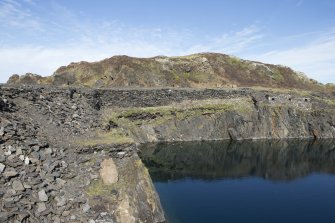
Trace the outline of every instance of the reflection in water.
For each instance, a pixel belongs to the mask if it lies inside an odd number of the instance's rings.
[[[207,180],[212,179],[245,177],[250,176],[256,176],[272,180],[290,180],[307,175],[314,172],[335,173],[335,140],[312,141],[306,140],[259,140],[257,141],[232,141],[194,142],[179,142],[173,143],[151,144],[144,145],[141,151],[140,156],[148,168],[153,180],[158,181],[176,180],[188,177]]]
[[[299,140],[277,141],[263,140],[265,141],[217,142],[191,142],[143,145],[140,156],[149,170],[163,206],[168,222],[173,223],[199,223],[208,222],[213,223],[218,222],[241,223],[249,222],[266,223],[294,223],[298,222],[311,223],[334,222],[335,214],[333,209],[335,202],[335,142],[331,140],[317,141],[303,141]]]

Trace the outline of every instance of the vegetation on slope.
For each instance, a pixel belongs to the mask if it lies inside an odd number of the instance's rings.
[[[103,144],[109,144],[102,139],[107,138],[120,142],[125,143],[134,142],[133,137],[134,137],[133,133],[140,128],[144,126],[156,127],[161,126],[170,121],[176,121],[187,120],[204,115],[217,114],[232,111],[238,111],[242,113],[249,113],[252,109],[252,100],[249,98],[235,98],[231,99],[215,99],[207,100],[185,101],[165,106],[150,107],[128,108],[117,108],[105,110],[102,119],[102,123],[107,131],[104,138],[103,133],[99,134],[96,140],[90,141],[85,140],[83,141],[85,145]]]
[[[335,91],[335,86],[331,84],[323,85],[314,80],[310,79],[303,74],[285,66],[266,64],[258,62],[244,60],[228,55],[213,53],[203,53],[186,56],[176,57],[168,57],[162,56],[150,58],[136,58],[125,56],[116,56],[97,62],[90,63],[86,62],[72,63],[67,66],[63,66],[56,70],[52,76],[48,77],[43,77],[31,74],[20,77],[17,75],[12,76],[7,83],[12,84],[30,84],[34,83],[38,84],[71,85],[93,87],[196,87],[245,87],[260,86],[270,88],[284,88],[289,89],[294,88],[308,90],[324,90]]]

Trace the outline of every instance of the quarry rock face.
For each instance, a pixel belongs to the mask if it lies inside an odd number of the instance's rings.
[[[169,141],[213,140],[228,139],[232,140],[272,138],[335,138],[335,127],[334,96],[330,94],[313,92],[301,94],[296,91],[279,92],[245,88],[223,89],[178,89],[174,88],[152,89],[93,89],[66,87],[24,86],[18,87],[0,86],[0,222],[165,222],[164,214],[158,197],[147,170],[137,154],[139,143]],[[185,71],[193,72],[191,67]],[[164,69],[169,69],[168,63]]]

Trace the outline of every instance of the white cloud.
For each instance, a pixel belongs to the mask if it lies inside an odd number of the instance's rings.
[[[48,5],[48,15],[54,16],[42,16],[43,20],[36,15],[37,6],[33,0],[25,0],[21,2],[14,0],[4,0],[0,5],[0,26],[10,27],[15,30],[33,32],[30,37],[37,42],[8,44],[0,45],[0,82],[5,82],[12,73],[22,74],[29,72],[45,75],[50,75],[60,66],[68,64],[74,61],[96,61],[118,54],[142,57],[147,57],[159,55],[182,55],[207,51],[223,52],[233,54],[242,50],[262,38],[259,28],[253,25],[235,32],[225,33],[217,37],[196,37],[191,30],[178,30],[161,27],[131,27],[116,21],[99,21],[93,22],[82,15],[77,14],[54,1]],[[22,34],[8,33],[3,29],[1,36],[16,36]],[[32,7],[25,7],[23,2],[28,4]],[[41,13],[46,10],[38,8]]]
[[[164,27],[131,27],[116,21],[102,21],[94,22],[84,19],[85,15],[78,15],[53,1],[48,13],[54,16],[48,16],[42,20],[27,8],[23,7],[24,2],[32,7],[39,6],[32,0],[25,0],[21,2],[13,0],[3,0],[0,4],[0,27],[9,27],[20,30],[36,31],[38,38],[36,43],[7,44],[0,47],[0,82],[5,82],[12,73],[22,74],[29,72],[45,75],[50,75],[60,66],[69,64],[74,61],[96,61],[116,55],[125,55],[141,57],[147,57],[159,55],[183,55],[202,52],[218,52],[236,55],[249,59],[290,66],[297,70],[303,71],[309,76],[319,81],[326,82],[335,82],[335,31],[324,33],[318,33],[320,37],[315,39],[316,33],[308,33],[276,39],[272,43],[265,43],[268,37],[258,25],[251,25],[241,29],[229,32],[224,32],[218,36],[211,36],[201,37],[197,36],[190,30],[177,30]],[[299,39],[308,39],[307,37],[315,38],[313,41],[302,43],[291,49],[278,49],[279,45],[274,42],[294,43]],[[7,33],[5,28],[0,31],[0,44],[17,33]],[[41,43],[44,37],[45,44]]]
[[[62,46],[55,47],[30,45],[13,47],[13,46],[0,48],[0,82],[4,82],[8,80],[9,75],[14,73],[23,74],[27,72],[31,72],[46,75],[50,75],[59,67],[74,61],[95,61],[110,57],[114,55],[127,55],[141,57],[147,57],[159,55],[182,55],[201,52],[210,51],[242,55],[250,47],[255,47],[263,41],[264,35],[259,28],[253,25],[245,28],[239,31],[223,34],[219,37],[208,38],[204,41],[198,43],[196,39],[192,38],[192,34],[190,31],[181,33],[177,31],[159,28],[147,29],[149,28],[133,28],[124,26],[114,22],[109,24],[105,23],[100,27],[91,28],[87,26],[86,32],[78,39],[74,41],[70,41]],[[335,36],[333,31],[326,33],[319,33],[322,37],[291,49],[270,51],[265,53],[248,55],[244,58],[265,62],[290,66],[296,70],[305,72],[308,76],[324,83],[331,82],[335,83]]]
[[[72,48],[60,48],[56,49],[28,46],[25,47],[12,48],[4,49],[0,49],[0,65],[1,69],[0,78],[0,82],[4,82],[8,79],[9,75],[14,73],[23,74],[27,72],[37,73],[43,75],[50,75],[54,71],[61,65],[65,65],[72,61],[79,61],[85,59],[92,61],[100,59],[97,52],[93,52],[89,50]]]
[[[114,55],[125,55],[141,57],[149,57],[159,55],[165,55],[169,56],[176,55],[182,55],[207,51],[223,52],[231,54],[242,50],[261,38],[258,28],[254,26],[247,27],[242,30],[222,35],[221,37],[208,38],[206,42],[199,44],[190,31],[178,31],[170,29],[156,28],[140,28],[128,27],[113,21],[112,23],[102,23],[102,25],[96,25],[86,24],[86,28],[82,27],[85,32],[78,31],[78,38],[69,41],[61,46],[41,46],[33,45],[0,47],[0,82],[5,82],[11,74],[17,73],[22,74],[29,72],[36,73],[43,75],[50,75],[59,67],[75,61],[95,61],[110,57]],[[82,22],[81,26],[85,26]]]
[[[261,29],[255,25],[251,25],[246,27],[241,30],[234,32],[225,33],[218,37],[211,37],[205,42],[199,43],[201,44],[196,44],[187,51],[187,53],[210,52],[221,52],[230,54],[234,54],[239,53],[243,51],[252,46],[261,40],[265,36],[261,33]]]
[[[36,5],[36,2],[33,0],[22,0],[25,2],[32,5]]]
[[[151,42],[147,42],[139,40],[132,40],[127,41],[117,40],[112,43],[106,44],[100,46],[87,44],[87,43],[75,45],[69,45],[62,47],[52,48],[33,46],[16,47],[4,48],[0,48],[0,83],[6,82],[11,74],[17,73],[18,74],[23,74],[29,72],[36,73],[44,76],[53,74],[52,73],[60,66],[69,64],[70,62],[79,61],[97,61],[116,55],[126,55],[142,57],[148,57],[158,55],[171,55],[171,45],[167,45],[167,43]]]
[[[5,0],[2,2],[0,2],[0,27],[13,28],[18,28],[27,30],[32,31],[41,31],[42,29],[42,25],[39,20],[32,15],[31,12],[17,1],[11,0]],[[33,4],[32,0],[31,3],[29,4]]]
[[[265,62],[269,63],[280,64],[284,65],[289,66],[296,70],[302,71],[312,78],[325,83],[335,83],[335,32],[329,32],[327,33],[320,33],[320,37],[303,45],[294,48],[281,50],[276,50],[272,51],[259,55],[252,55],[248,56],[248,58]]]

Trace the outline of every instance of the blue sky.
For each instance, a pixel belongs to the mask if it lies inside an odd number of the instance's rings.
[[[201,52],[216,52],[233,55],[246,59],[290,66],[295,70],[304,72],[310,77],[324,83],[335,83],[335,0],[192,0],[97,0],[93,1],[77,0],[0,0],[0,82],[5,82],[11,74],[31,72],[43,75],[51,75],[59,66],[68,64],[74,61],[96,61],[116,55],[126,55],[142,57],[147,57],[159,55],[183,55]]]

